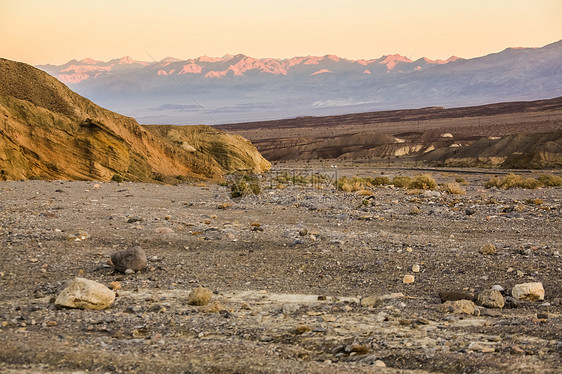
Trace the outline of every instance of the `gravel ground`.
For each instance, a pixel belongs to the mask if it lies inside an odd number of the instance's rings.
[[[555,373],[562,365],[561,188],[496,190],[481,187],[488,174],[433,174],[440,183],[462,176],[466,181],[464,196],[390,188],[374,188],[371,196],[302,186],[263,190],[263,194],[231,201],[227,187],[212,185],[177,185],[52,181],[15,181],[0,183],[0,247],[4,256],[0,266],[0,371],[10,373],[61,372],[213,373],[217,372],[282,373],[440,372],[453,373]],[[478,292],[500,285],[506,298],[515,284],[541,281],[545,290],[545,301],[509,303],[502,309],[481,308],[475,315],[442,313],[440,290]],[[116,302],[106,310],[57,309],[53,302],[66,281],[78,276],[115,287]],[[148,256],[148,269],[129,275],[116,272],[108,262],[112,253],[140,244]],[[188,305],[187,294],[198,285],[212,289],[216,309]],[[492,243],[498,251],[490,255],[480,253],[481,246]],[[404,275],[414,275],[414,283],[403,284]],[[374,306],[360,305],[374,295]],[[412,265],[419,265],[419,272],[412,272]]]

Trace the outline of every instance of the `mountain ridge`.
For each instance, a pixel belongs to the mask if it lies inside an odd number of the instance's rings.
[[[135,117],[143,124],[213,124],[288,118],[308,115],[319,116],[386,110],[441,106],[445,107],[479,105],[495,102],[545,99],[562,96],[562,40],[539,48],[509,48],[484,56],[468,59],[452,56],[446,60],[414,59],[394,53],[371,59],[351,60],[332,55],[295,57],[282,59],[268,58],[257,59],[243,54],[215,57],[201,56],[193,59],[183,60],[168,57],[157,62],[135,61],[127,57],[101,62],[91,59],[73,60],[61,66],[45,65],[40,67],[63,82],[82,95],[105,107]],[[165,109],[172,105],[177,109]]]

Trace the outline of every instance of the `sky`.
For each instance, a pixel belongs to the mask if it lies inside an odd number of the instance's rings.
[[[183,59],[194,58],[204,55],[216,57],[241,53],[258,58],[287,58],[298,56],[334,54],[348,59],[373,58],[397,53],[413,59],[422,57],[445,59],[453,55],[466,58],[478,57],[510,47],[539,47],[562,39],[562,0],[286,0],[278,1],[256,0],[51,0],[0,0],[0,57],[34,64],[62,64],[72,59],[92,58],[105,61],[125,56],[147,61],[162,59],[169,56]]]

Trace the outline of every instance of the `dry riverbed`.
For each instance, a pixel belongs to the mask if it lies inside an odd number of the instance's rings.
[[[301,186],[270,190],[264,183],[262,194],[231,201],[228,188],[215,185],[176,185],[51,181],[0,182],[0,371],[11,373],[60,372],[214,373],[219,372],[280,373],[444,372],[449,373],[556,373],[561,366],[562,334],[561,188],[499,190],[482,188],[486,175],[465,174],[464,196],[383,187],[372,190],[372,196]],[[53,302],[67,281],[79,276],[112,287],[118,296],[112,306],[103,310],[57,309]],[[442,308],[439,292],[449,290],[475,294],[496,286],[507,302],[503,308],[477,307],[473,314],[454,314]],[[129,274],[117,273],[108,261],[112,253],[137,245],[146,251],[149,266],[141,272]],[[545,300],[512,302],[509,298],[515,284],[541,282],[545,291]],[[188,305],[189,292],[200,285],[213,290],[212,302],[206,306]],[[437,182],[451,181],[454,176],[436,173]],[[496,253],[480,253],[485,244],[494,244]],[[405,275],[413,275],[413,283],[404,283]]]

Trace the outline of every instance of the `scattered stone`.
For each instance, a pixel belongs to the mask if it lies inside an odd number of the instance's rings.
[[[493,287],[492,285],[492,290],[495,290],[500,292],[504,292],[504,288],[500,285],[494,285]]]
[[[113,290],[118,290],[122,288],[121,284],[119,283],[121,282],[116,281],[112,281],[110,284],[110,288]]]
[[[415,206],[413,207],[412,207],[410,211],[410,215],[417,215],[421,213],[421,209],[419,207]]]
[[[417,273],[421,272],[420,271],[420,266],[419,264],[416,264],[412,265],[412,272]]]
[[[75,241],[82,241],[86,240],[90,238],[90,234],[89,234],[86,232],[81,230],[76,233],[72,234],[67,237],[68,240]]]
[[[135,272],[143,270],[147,265],[147,259],[145,251],[139,246],[136,246],[126,250],[114,253],[111,256],[111,261],[117,271],[124,272],[129,269]]]
[[[240,308],[244,310],[251,310],[251,306],[247,303],[246,302],[242,302]]]
[[[546,313],[537,313],[537,319],[541,319],[545,320],[549,318],[549,315]]]
[[[495,345],[491,344],[492,343],[476,342],[471,342],[468,347],[468,349],[485,353],[488,353],[495,352]]]
[[[475,295],[473,292],[465,291],[460,290],[462,291],[450,290],[452,291],[443,291],[439,292],[439,296],[442,303],[448,301],[465,300],[469,300],[473,301],[475,299]]]
[[[507,308],[515,308],[519,307],[520,303],[518,300],[510,296],[507,296],[505,299],[505,303],[504,307]]]
[[[285,315],[290,315],[295,314],[300,310],[301,306],[299,304],[289,303],[291,304],[287,304],[283,305],[282,309],[282,313]]]
[[[512,295],[515,299],[522,300],[535,301],[544,300],[545,292],[542,283],[538,282],[534,282],[532,283],[528,283],[518,284],[513,287],[512,291]]]
[[[163,234],[170,233],[174,233],[173,229],[172,229],[168,227],[157,227],[156,229],[155,227],[155,232],[158,233]]]
[[[500,309],[504,307],[505,301],[500,291],[494,290],[486,290],[478,293],[476,300],[476,304],[482,306],[489,308],[498,308]]]
[[[228,203],[223,203],[218,205],[217,208],[223,210],[225,210],[231,206],[231,204],[227,202]]]
[[[140,217],[130,217],[127,221],[127,223],[135,223],[144,221],[144,219]]]
[[[386,367],[386,364],[381,360],[376,360],[374,364],[375,367]]]
[[[353,352],[359,355],[363,355],[369,353],[370,349],[367,345],[355,344],[353,344],[349,346],[346,346],[345,351],[351,353]]]
[[[483,316],[496,317],[500,317],[503,315],[499,310],[495,309],[490,309],[483,307],[481,308],[480,309],[480,315]]]
[[[416,278],[412,275],[405,275],[403,278],[403,283],[406,284],[414,283],[415,279]]]
[[[383,305],[383,299],[377,296],[371,296],[363,298],[360,302],[360,305],[364,307],[377,307]]]
[[[209,304],[203,306],[202,311],[202,312],[207,313],[219,313],[223,310],[225,310],[225,309],[221,303],[217,301],[215,301],[208,303]]]
[[[325,295],[319,295],[317,299],[320,301],[324,301],[328,299],[327,298]]]
[[[470,216],[476,213],[476,210],[472,208],[468,208],[465,210],[465,214],[469,216]]]
[[[203,236],[205,240],[208,240],[210,241],[215,240],[220,240],[223,238],[223,234],[222,233],[219,229],[215,228],[208,228],[204,231]]]
[[[462,299],[464,300],[447,301],[439,307],[439,311],[445,313],[461,314],[465,314],[472,315],[479,314],[479,310],[475,307],[477,306],[471,301]]]
[[[193,289],[188,296],[188,300],[187,301],[189,305],[203,306],[208,304],[211,300],[213,293],[210,289],[202,287],[198,287]]]
[[[131,275],[135,273],[134,270],[130,269],[127,269],[123,272],[127,275]]]
[[[91,309],[95,310],[104,309],[110,306],[113,302],[115,298],[115,293],[105,286],[95,281],[82,278],[76,278],[71,280],[58,296],[55,301],[55,306],[60,307],[86,309]]]
[[[306,236],[308,234],[308,230],[305,228],[300,230],[299,231],[299,235],[302,236]]]
[[[496,246],[493,244],[486,244],[481,247],[479,251],[482,254],[487,255],[491,255],[496,253],[497,251]]]
[[[308,325],[298,325],[295,330],[297,334],[301,334],[312,331],[312,328]]]

